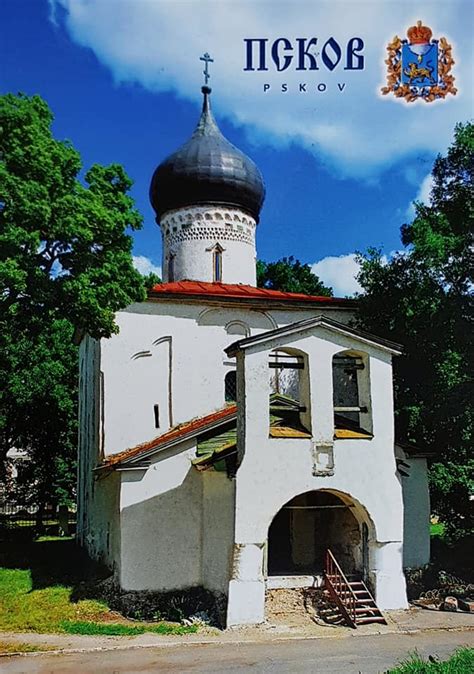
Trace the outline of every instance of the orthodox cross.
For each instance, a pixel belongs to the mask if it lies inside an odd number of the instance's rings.
[[[205,85],[207,85],[210,75],[208,69],[208,64],[215,61],[210,57],[209,53],[206,52],[201,58],[200,56],[200,60],[205,62],[205,68],[203,72],[205,79]]]

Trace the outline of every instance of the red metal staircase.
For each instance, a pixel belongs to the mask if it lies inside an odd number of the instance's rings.
[[[359,625],[371,623],[387,623],[366,585],[362,580],[348,580],[331,551],[327,549],[326,553],[325,582],[325,588],[332,602],[336,605],[347,624],[354,628]]]

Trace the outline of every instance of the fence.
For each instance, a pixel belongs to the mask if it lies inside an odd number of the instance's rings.
[[[49,505],[41,509],[36,505],[22,505],[9,501],[0,499],[0,534],[4,537],[11,535],[21,535],[27,537],[33,537],[39,534],[54,535],[69,535],[75,533],[76,519],[76,513],[70,509]]]

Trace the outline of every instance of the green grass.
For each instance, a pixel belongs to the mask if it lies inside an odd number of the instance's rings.
[[[439,522],[437,523],[431,523],[430,526],[430,536],[433,537],[437,537],[442,538],[444,535],[445,530],[445,526],[443,523]]]
[[[447,661],[433,662],[421,658],[417,653],[412,654],[409,659],[403,662],[394,669],[389,670],[388,674],[468,674],[474,672],[474,648],[458,648],[451,657]]]
[[[34,590],[31,571],[26,569],[18,569],[0,568],[0,631],[18,631],[51,632],[60,631],[60,624],[65,620],[98,620],[105,619],[109,613],[107,606],[99,601],[87,599],[76,602],[71,601],[71,586],[55,585]]]
[[[47,651],[54,650],[54,647],[45,645],[37,644],[33,644],[20,642],[16,642],[0,640],[0,655],[4,655],[16,653],[26,653],[42,651]]]
[[[62,629],[67,632],[72,634],[93,635],[128,636],[134,636],[146,633],[152,633],[168,635],[179,635],[197,632],[198,628],[194,625],[190,626],[184,626],[171,623],[162,622],[155,624],[141,624],[101,623],[78,621],[66,621],[61,624]]]
[[[100,634],[135,635],[150,631],[162,634],[181,634],[198,631],[195,626],[183,626],[176,623],[138,623],[122,619],[111,611],[104,602],[93,598],[81,598],[81,583],[89,579],[97,569],[87,561],[71,540],[46,537],[40,541],[18,542],[8,543],[0,557],[0,631],[49,633],[60,632],[79,634]]]

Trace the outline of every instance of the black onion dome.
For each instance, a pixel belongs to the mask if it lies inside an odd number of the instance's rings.
[[[265,189],[262,176],[255,163],[223,136],[217,125],[212,113],[209,99],[210,87],[202,87],[204,98],[202,112],[199,122],[191,138],[180,148],[161,163],[154,172],[150,187],[150,199],[158,219],[168,211],[186,206],[211,203],[237,207],[249,212],[258,221],[265,194]]]

